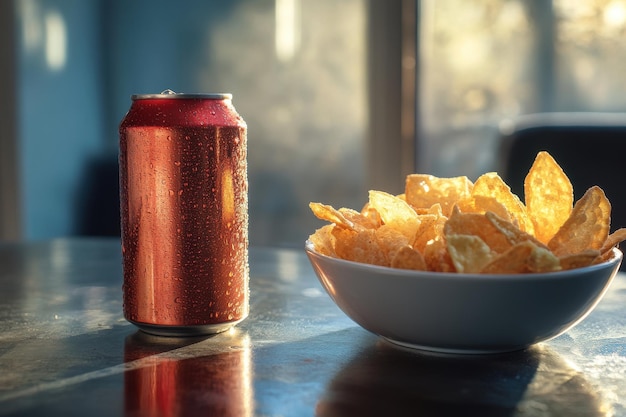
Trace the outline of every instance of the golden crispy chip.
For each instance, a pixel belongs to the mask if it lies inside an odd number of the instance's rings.
[[[423,213],[421,214],[431,214],[435,215],[439,217],[447,217],[443,215],[443,211],[440,203],[435,203]]]
[[[513,193],[510,188],[497,173],[492,172],[481,175],[475,182],[472,192],[472,197],[476,198],[480,197],[487,198],[492,198],[502,205],[508,214],[504,215],[495,209],[487,209],[484,211],[490,211],[507,220],[510,220],[517,225],[521,230],[534,235],[534,225],[528,214],[526,207],[519,198],[518,196]]]
[[[330,205],[326,205],[321,203],[311,202],[309,206],[315,216],[322,220],[328,221],[335,224],[340,227],[346,228],[352,230],[356,230],[354,223],[346,218],[343,214]]]
[[[366,203],[362,209],[361,214],[372,222],[375,226],[375,228],[377,228],[381,226],[383,222],[379,212],[374,208],[369,205],[369,203]]]
[[[600,254],[600,256],[595,259],[593,263],[593,264],[597,264],[610,261],[610,260],[614,259],[615,255],[615,254],[612,247],[611,249],[604,252]]]
[[[513,274],[535,272],[546,272],[560,270],[560,265],[559,260],[546,249],[535,244],[531,241],[522,241],[496,257],[479,272],[483,273],[494,274],[494,273],[503,274]]]
[[[391,261],[391,267],[396,268],[402,269],[417,270],[426,270],[427,266],[424,258],[422,254],[411,247],[407,245],[402,247],[396,252]]]
[[[401,232],[410,240],[412,240],[419,225],[418,214],[403,200],[390,194],[384,192],[371,190],[369,193],[369,205],[377,211],[385,224]]]
[[[409,241],[407,237],[399,231],[388,225],[384,225],[375,230],[375,237],[378,245],[385,255],[388,263],[390,264],[397,251],[403,247],[408,245]]]
[[[533,236],[519,229],[511,223],[499,217],[493,213],[489,212],[485,214],[486,219],[497,229],[503,234],[511,245],[515,245],[524,241],[530,241],[540,247],[547,248],[547,246],[540,242]]]
[[[579,253],[589,249],[595,249],[600,250],[608,238],[608,234],[610,226],[610,218],[611,206],[602,189],[595,185],[587,190],[583,196],[576,203],[568,219],[549,242],[548,246],[556,256],[561,257],[566,255]]]
[[[436,203],[431,206],[432,207],[426,208],[416,208],[412,206],[411,207],[415,210],[418,215],[425,215],[430,214],[435,215],[439,217],[443,217],[443,212],[440,204]]]
[[[461,212],[466,213],[472,213],[483,214],[487,212],[494,212],[499,216],[510,221],[512,220],[511,214],[509,212],[506,207],[493,197],[491,197],[476,195],[478,196],[473,196],[460,200],[456,205]]]
[[[612,250],[612,248],[617,246],[626,239],[626,228],[621,228],[610,234],[600,249],[601,253],[604,253]]]
[[[501,253],[509,249],[512,245],[504,234],[490,222],[486,215],[475,213],[463,213],[456,207],[444,227],[444,233],[446,237],[450,235],[472,235],[478,237],[494,252]]]
[[[454,264],[449,254],[446,243],[443,238],[438,238],[430,241],[428,243],[425,247],[423,253],[425,261],[427,266],[427,270],[437,272],[456,272]]]
[[[537,245],[534,241],[525,241],[525,244],[529,243],[534,245],[534,249],[531,253],[527,262],[528,272],[540,273],[545,272],[551,272],[561,270],[560,260],[548,249],[542,244]],[[518,243],[522,245],[522,242]]]
[[[338,257],[346,260],[377,265],[387,265],[386,257],[376,241],[374,229],[363,229],[359,231],[353,231],[345,228],[333,227],[332,234],[335,238],[335,251]]]
[[[441,205],[443,213],[446,217],[450,215],[453,206],[461,199],[468,198],[471,194],[473,183],[465,176],[449,178],[441,178],[430,175],[422,174],[411,174],[406,177],[405,190],[406,200],[410,205],[416,209],[427,209],[437,203]]]
[[[590,249],[579,253],[566,255],[559,258],[562,270],[567,270],[584,267],[591,265],[595,262],[595,260],[601,256],[601,252],[597,250]]]
[[[443,229],[447,218],[443,216],[432,214],[425,214],[419,216],[420,223],[416,232],[415,237],[411,245],[415,249],[423,253],[427,244],[432,240],[437,238],[443,234]]]
[[[330,224],[322,227],[316,230],[313,234],[309,236],[309,239],[314,246],[316,252],[324,255],[336,257],[335,248],[334,250],[335,242],[335,238],[332,233],[332,231],[335,226],[334,224]]]
[[[533,245],[523,242],[512,247],[507,251],[497,256],[489,263],[482,268],[480,272],[490,274],[497,273],[501,274],[518,273],[522,273],[527,272],[527,261],[533,249]]]
[[[569,217],[571,212],[574,198],[572,184],[561,168],[548,152],[539,152],[524,181],[524,189],[526,208],[534,227],[534,235],[540,241],[547,244]]]
[[[380,223],[377,223],[376,220],[369,217],[355,210],[347,208],[341,208],[337,210],[341,214],[356,227],[360,226],[364,228],[374,229],[380,226]]]
[[[473,235],[454,234],[445,236],[449,254],[457,272],[462,273],[476,273],[482,270],[483,267],[493,260],[496,255],[484,241],[477,236]]]

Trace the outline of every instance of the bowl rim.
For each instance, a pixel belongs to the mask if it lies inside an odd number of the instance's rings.
[[[543,280],[549,279],[553,280],[566,279],[570,279],[575,276],[583,275],[597,270],[601,270],[614,267],[622,261],[623,257],[623,252],[617,247],[612,248],[613,256],[608,260],[600,263],[578,268],[571,269],[563,271],[557,271],[533,273],[503,274],[485,274],[477,273],[422,271],[395,268],[353,261],[322,254],[315,250],[315,245],[310,240],[306,240],[305,245],[305,252],[309,255],[343,267],[347,267],[358,270],[377,273],[400,278],[415,279],[455,279],[492,281],[505,279],[511,281],[525,281],[538,279]]]

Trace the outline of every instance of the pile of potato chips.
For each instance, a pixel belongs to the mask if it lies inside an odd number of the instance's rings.
[[[360,211],[347,208],[336,209],[331,206],[312,202],[309,207],[318,218],[332,223],[319,228],[309,239],[318,253],[352,261],[395,268],[444,272],[473,273],[535,273],[573,269],[608,260],[612,255],[612,249],[626,238],[626,228],[621,228],[610,234],[611,205],[601,188],[593,185],[575,204],[572,184],[562,169],[548,152],[539,152],[525,179],[523,203],[497,173],[486,173],[473,182],[466,177],[443,178],[422,174],[412,174],[406,177],[405,193],[397,196],[380,191],[369,191],[369,200]]]

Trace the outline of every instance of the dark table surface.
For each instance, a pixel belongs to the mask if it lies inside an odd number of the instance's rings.
[[[144,334],[124,320],[121,310],[121,266],[119,241],[112,239],[63,239],[34,243],[0,243],[0,415],[129,416],[313,416],[479,415],[484,416],[626,416],[626,275],[618,275],[602,301],[588,318],[565,334],[526,350],[507,354],[456,356],[410,351],[389,344],[355,325],[335,306],[319,284],[302,250],[251,248],[251,315],[231,331],[207,338],[161,338]]]

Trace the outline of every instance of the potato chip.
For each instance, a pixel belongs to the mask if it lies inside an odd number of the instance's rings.
[[[419,225],[418,214],[403,200],[390,194],[380,191],[369,191],[369,205],[377,211],[385,224],[403,233],[408,239],[412,240]]]
[[[524,242],[514,246],[505,252],[495,257],[479,271],[488,274],[497,273],[503,273],[514,274],[527,272],[527,261],[533,249],[533,245]]]
[[[427,209],[423,209],[426,210],[422,213],[419,214],[432,214],[438,217],[446,217],[443,215],[443,211],[441,205],[442,204],[436,203],[429,208]]]
[[[383,223],[382,219],[379,212],[374,208],[369,205],[369,203],[366,203],[362,209],[361,214],[368,219],[374,224],[376,228],[380,227]]]
[[[587,190],[583,196],[576,203],[569,217],[559,230],[549,242],[548,246],[556,256],[561,257],[567,255],[579,253],[589,249],[593,249],[600,250],[607,240],[610,227],[610,218],[611,206],[603,191],[600,187],[594,186]]]
[[[569,217],[572,210],[574,197],[572,184],[561,168],[548,152],[539,152],[524,181],[524,190],[526,207],[528,214],[533,224],[535,237],[543,243],[547,244]]]
[[[554,256],[546,249],[536,245],[531,241],[523,241],[511,247],[508,251],[507,251],[495,257],[491,262],[484,266],[480,272],[490,274],[496,273],[503,274],[514,274],[534,272],[543,272],[554,271],[560,269],[559,259]]]
[[[532,241],[536,245],[540,247],[547,248],[547,246],[540,242],[533,236],[519,229],[510,222],[503,219],[493,213],[489,212],[485,214],[486,219],[497,229],[503,234],[511,245],[515,245],[524,241]]]
[[[335,224],[340,227],[343,227],[352,230],[356,230],[356,227],[354,223],[346,218],[341,212],[337,210],[332,206],[319,203],[311,202],[309,206],[315,216],[322,220],[325,220]]]
[[[387,265],[386,257],[379,246],[375,237],[375,231],[372,229],[364,229],[359,231],[355,231],[339,227],[333,227],[332,234],[335,238],[335,251],[338,257],[347,260],[364,263],[383,266]]]
[[[425,247],[423,253],[427,268],[427,270],[437,272],[456,272],[456,269],[448,251],[446,243],[441,237],[430,241],[428,243]]]
[[[403,247],[408,245],[409,241],[407,237],[399,231],[388,225],[383,225],[375,230],[374,236],[380,248],[385,255],[388,263],[390,264],[397,251]]]
[[[509,212],[506,207],[493,197],[491,197],[476,195],[478,196],[471,196],[461,200],[454,206],[464,213],[472,213],[483,214],[487,212],[492,212],[497,214],[497,215],[510,221],[513,220]]]
[[[316,230],[309,238],[310,242],[314,245],[316,251],[324,255],[336,257],[334,246],[335,246],[335,238],[332,233],[333,228],[335,227],[333,223],[322,227]]]
[[[563,256],[559,258],[562,270],[568,270],[588,266],[593,264],[597,258],[601,257],[601,252],[597,250],[590,249],[574,254],[570,254]]]
[[[621,228],[610,234],[600,249],[601,253],[604,253],[610,251],[620,243],[626,239],[626,228]]]
[[[535,244],[535,241],[523,241],[533,244],[534,248],[529,257],[527,262],[528,272],[535,273],[551,272],[561,270],[561,261],[553,253],[542,244],[540,245]]]
[[[424,258],[422,254],[418,251],[407,245],[402,247],[396,252],[391,261],[391,267],[396,268],[402,269],[417,270],[426,270],[427,266]]]
[[[375,229],[379,227],[380,223],[373,219],[365,215],[358,211],[352,209],[346,208],[341,208],[337,210],[346,219],[351,222],[355,227],[360,226],[364,228]]]
[[[430,175],[422,174],[411,174],[406,177],[405,188],[406,202],[416,209],[427,209],[436,204],[440,204],[444,215],[448,217],[457,201],[469,197],[473,187],[473,183],[465,176],[449,178],[441,178]]]
[[[496,209],[490,209],[484,210],[493,212],[499,216],[514,223],[522,230],[530,234],[534,234],[534,225],[528,214],[526,207],[519,198],[518,196],[513,193],[510,188],[497,173],[492,172],[481,175],[475,182],[472,192],[472,197],[475,198],[481,197],[494,199],[502,205],[508,214],[504,215]]]
[[[447,218],[440,215],[430,214],[418,215],[420,223],[416,231],[414,240],[411,243],[413,248],[423,253],[426,246],[431,240],[435,239],[443,234],[443,229]]]
[[[612,249],[600,254],[600,256],[596,258],[593,262],[593,264],[596,264],[606,262],[611,260],[614,259],[615,255],[613,250]]]
[[[494,252],[501,253],[509,249],[512,245],[504,234],[492,224],[485,215],[476,213],[462,213],[456,208],[444,226],[444,233],[447,239],[449,235],[472,235],[478,237]]]
[[[493,260],[496,255],[486,243],[477,236],[473,235],[456,234],[452,234],[445,237],[449,254],[457,272],[462,273],[476,273],[482,270],[483,267]]]

